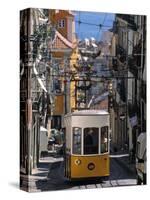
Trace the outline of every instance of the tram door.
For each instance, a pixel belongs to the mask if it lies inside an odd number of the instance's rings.
[[[91,154],[98,154],[99,150],[98,148],[99,146],[99,128],[84,128],[84,134],[83,132],[84,142],[84,155]]]

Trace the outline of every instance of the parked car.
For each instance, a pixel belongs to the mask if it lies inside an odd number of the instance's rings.
[[[54,137],[50,137],[48,141],[48,144],[47,149],[49,150],[53,150],[53,147],[55,143],[55,138]]]
[[[51,151],[57,155],[62,155],[64,151],[63,146],[64,148],[64,133],[60,130],[55,129],[51,129],[51,136],[48,141],[48,150]]]

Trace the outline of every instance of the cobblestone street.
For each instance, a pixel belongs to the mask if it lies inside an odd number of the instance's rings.
[[[85,189],[100,188],[104,188],[122,186],[132,186],[136,185],[136,177],[135,170],[133,164],[129,164],[129,158],[126,154],[125,156],[121,155],[116,157],[112,156],[110,163],[111,163],[110,172],[110,176],[108,180],[92,180],[70,182],[65,179],[63,175],[64,166],[63,159],[62,157],[57,158],[51,157],[46,157],[40,160],[40,168],[37,169],[39,170],[34,171],[32,176],[30,176],[30,180],[29,184],[30,192],[34,192],[59,190],[66,189],[64,190],[77,189]],[[27,183],[25,179],[23,180],[23,184],[25,187]]]

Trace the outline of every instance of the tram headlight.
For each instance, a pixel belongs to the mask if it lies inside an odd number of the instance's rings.
[[[79,159],[77,159],[76,158],[75,163],[77,166],[81,164],[81,160]]]
[[[94,170],[95,168],[95,164],[93,163],[89,163],[87,167],[89,170]]]

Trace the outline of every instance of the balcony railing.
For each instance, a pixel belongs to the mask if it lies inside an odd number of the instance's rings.
[[[112,64],[113,70],[117,71],[118,69],[118,65],[117,58],[113,58],[112,60]]]
[[[128,27],[134,30],[135,32],[137,30],[137,26],[134,20],[135,19],[134,15],[118,14],[117,13],[117,17],[118,17],[126,21],[127,23],[128,21]]]
[[[123,79],[121,82],[117,84],[117,90],[120,96],[120,99],[124,102],[126,102],[126,98],[127,92],[125,87],[125,83]]]
[[[133,57],[129,57],[128,60],[128,66],[131,73],[136,77],[138,77],[138,68],[137,68],[135,59]]]

